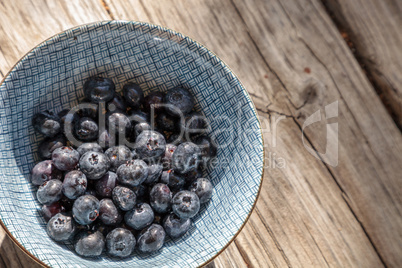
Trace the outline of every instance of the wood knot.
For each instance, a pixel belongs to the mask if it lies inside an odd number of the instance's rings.
[[[301,99],[303,100],[303,104],[299,107],[297,108],[299,109],[308,104],[319,103],[317,104],[321,103],[324,97],[326,87],[324,83],[317,79],[312,77],[307,79],[303,82],[303,89],[301,95]]]

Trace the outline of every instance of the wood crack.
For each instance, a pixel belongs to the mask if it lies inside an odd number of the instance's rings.
[[[261,237],[261,236],[258,231],[253,224],[254,223],[250,223],[249,227],[250,226],[254,233],[257,237],[258,241],[260,242],[265,253],[268,257],[273,265],[273,266],[277,268],[278,267],[271,255]],[[260,218],[261,222],[262,221],[264,220]],[[258,213],[257,216],[259,217]]]
[[[331,79],[341,99],[346,106],[355,123],[355,124],[358,128],[362,134],[365,140],[365,142],[372,153],[372,154],[380,165],[383,170],[386,170],[376,155],[375,152],[372,147],[371,144],[366,136],[364,131],[361,129],[355,116],[348,104],[343,97],[334,77],[328,68],[324,63],[316,54],[303,38],[299,37],[299,40],[304,44],[311,54],[321,65],[326,71]],[[382,183],[380,179],[380,181],[381,185],[385,192],[387,192],[388,196],[392,197],[391,196],[386,188]],[[296,27],[291,18],[287,15],[294,27]],[[390,200],[395,204],[397,202],[391,198]],[[359,95],[360,95],[358,91],[356,91]],[[308,100],[308,96],[306,99]],[[284,12],[286,13],[285,9]],[[377,175],[379,176],[378,172]],[[305,103],[307,102],[306,100]]]
[[[358,39],[353,32],[351,25],[349,25],[346,19],[343,19],[341,14],[337,13],[338,16],[336,16],[334,11],[332,10],[328,1],[326,0],[321,0],[322,5],[335,26],[347,45],[355,59],[363,70],[363,72],[369,82],[375,90],[379,98],[385,107],[388,113],[391,117],[401,132],[402,129],[401,119],[398,114],[388,102],[389,102],[384,95],[384,90],[379,81],[378,82],[374,73],[379,71],[370,69],[366,63],[373,62],[369,58],[365,57],[361,51],[357,48],[356,44]],[[394,93],[398,94],[397,90],[387,77],[381,74],[381,78],[387,83],[388,89],[393,91]]]
[[[385,267],[387,267],[383,259],[371,238],[370,237],[364,226],[355,213],[348,201],[345,197],[347,194],[342,187],[331,170],[326,162],[324,162],[322,158],[311,141],[307,135],[304,135],[309,144],[313,149],[316,153],[318,159],[320,159],[327,170],[341,191],[342,197],[344,199],[346,204],[351,212],[356,221],[358,222],[374,250],[378,256],[380,260]],[[302,127],[296,119],[294,119],[294,121],[301,131],[302,131]]]
[[[303,220],[303,225],[304,225],[306,229],[314,243],[317,247],[321,254],[324,260],[327,265],[327,267],[331,267],[325,257],[325,256],[322,251],[319,245],[312,234],[311,233],[309,229]]]
[[[100,0],[102,6],[106,11],[112,20],[115,20],[115,18],[109,6],[106,1],[107,0]]]
[[[344,99],[335,79],[330,71],[326,65],[317,55],[309,45],[301,36],[302,35],[298,34],[299,38],[299,39],[305,46],[309,51],[313,57],[317,60],[326,71],[331,79],[341,99],[346,106],[355,123],[355,124],[359,129],[364,137],[366,143],[373,155],[378,161],[377,161],[381,166],[384,170],[385,170],[381,162],[377,157],[368,139],[365,135],[363,130],[359,127],[358,121],[355,117],[354,113],[353,113],[348,104]],[[283,6],[280,0],[278,0],[278,2],[281,7],[291,23],[293,27],[296,31],[297,33],[297,29],[295,24]],[[309,98],[309,94],[308,94],[304,103],[305,104],[300,107],[303,107],[307,102]],[[388,191],[385,186],[382,185],[381,180],[380,182],[381,184],[383,189],[388,193]],[[390,200],[394,203],[396,202],[392,199]],[[322,162],[329,168],[325,163],[324,161]],[[334,179],[336,178],[333,175]],[[388,194],[388,196],[392,196],[390,195]]]
[[[247,266],[248,267],[252,267],[251,262],[249,259],[247,255],[241,247],[242,246],[239,246],[237,241],[235,238],[234,243],[240,254]]]
[[[261,58],[264,62],[266,66],[269,70],[278,80],[284,89],[289,93],[289,92],[284,83],[280,78],[278,74],[273,70],[267,61],[259,47],[254,39],[251,34],[248,28],[247,24],[244,19],[238,8],[234,2],[233,0],[230,0],[236,12],[240,18],[245,27],[245,29],[251,41],[258,53]],[[290,98],[289,101],[291,101]]]
[[[5,267],[6,268],[7,266],[4,259],[3,258],[3,257],[0,253],[0,264],[3,264],[1,265],[0,266],[1,267]]]
[[[257,207],[255,210],[255,212],[261,220],[262,223],[266,229],[273,241],[274,241],[275,245],[281,254],[282,257],[285,261],[288,267],[291,268],[292,266],[290,261],[283,250],[270,227],[269,227],[263,219],[265,219],[264,218],[259,211]]]
[[[292,118],[310,145],[316,153],[317,157],[321,160],[324,166],[334,181],[341,191],[342,195],[347,195],[328,165],[324,162],[322,158],[319,154],[309,137],[303,133],[302,127],[298,121],[294,116],[284,114],[273,111],[268,109],[264,110],[260,108],[256,107],[257,110],[270,116],[271,113],[276,113],[288,117]],[[230,0],[235,9],[245,26],[249,37],[268,69],[273,73],[280,83],[285,90],[289,93],[289,91],[286,87],[284,83],[280,78],[278,74],[272,69],[268,63],[259,47],[249,31],[246,23],[235,3],[231,0]],[[385,263],[371,239],[349,204],[346,199],[344,199],[351,212],[354,217],[359,223],[363,231],[367,237],[383,265],[385,266]],[[332,75],[327,66],[323,63],[302,38],[300,39],[306,46],[312,54],[320,63],[326,70],[331,78],[342,100],[343,98],[341,93]],[[292,19],[289,16],[286,10],[283,6],[280,0],[277,0],[279,4],[288,18],[292,24],[295,30],[297,30]],[[307,104],[308,97],[300,107],[296,106],[287,95],[289,102],[292,106],[298,110]],[[352,116],[357,125],[357,121],[352,112],[350,112]],[[349,111],[350,109],[345,101],[344,101]],[[278,250],[282,251],[277,244]]]
[[[345,194],[346,195],[342,195],[342,197],[345,201],[345,202],[349,208],[352,214],[355,218],[361,227],[363,231],[367,237],[369,241],[373,247],[379,258],[384,267],[388,267],[385,262],[375,245],[373,241],[372,241],[365,228],[363,224],[355,214],[353,210],[350,206],[350,205],[345,197],[346,196],[348,196]]]

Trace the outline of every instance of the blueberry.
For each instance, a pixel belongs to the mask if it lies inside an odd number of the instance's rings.
[[[179,117],[190,112],[193,109],[194,105],[194,99],[190,92],[189,91],[185,89],[180,87],[175,88],[168,91],[164,98],[164,102],[167,106],[165,108],[168,113],[173,116]]]
[[[63,175],[61,171],[57,169],[52,160],[45,160],[35,165],[31,172],[31,181],[34,185],[39,186],[43,184],[43,183],[52,179],[62,180]]]
[[[201,170],[200,169],[196,169],[196,170],[191,171],[187,173],[182,174],[184,179],[186,180],[186,183],[191,183],[195,180],[202,177],[203,175]]]
[[[174,131],[178,129],[179,125],[179,121],[177,117],[174,117],[166,113],[161,113],[163,112],[159,113],[158,114],[156,118],[156,123],[158,127],[159,128],[165,131]]]
[[[154,213],[151,207],[146,203],[139,203],[131,210],[126,213],[124,218],[125,222],[127,225],[135,230],[140,230],[152,224],[152,223],[154,219]]]
[[[131,187],[132,191],[136,194],[137,199],[137,203],[144,202],[149,202],[149,191],[148,187],[145,186],[141,184],[137,186]]]
[[[63,110],[57,113],[57,115],[60,121],[62,128],[64,124],[67,117],[68,117],[67,115],[69,114],[70,110],[71,109],[63,109]]]
[[[87,189],[87,191],[91,190],[95,190],[95,185],[98,180],[89,180],[87,177],[87,186],[88,184]],[[92,195],[96,196],[96,194],[94,194]]]
[[[189,188],[189,191],[191,191],[195,193],[199,198],[200,203],[204,203],[209,201],[211,199],[213,191],[213,186],[212,184],[208,179],[204,178],[199,178],[193,182]]]
[[[149,122],[150,120],[149,115],[140,110],[131,110],[127,113],[129,114],[129,118],[133,125],[137,124],[138,123],[145,122]]]
[[[73,170],[73,171],[68,172],[65,176],[63,183],[62,192],[63,190],[64,195],[70,199],[77,199],[77,198],[85,193],[87,186],[87,181],[86,176],[82,172],[77,170]]]
[[[97,180],[95,184],[95,189],[98,196],[103,197],[112,197],[112,192],[115,187],[116,187],[117,183],[117,175],[113,172],[109,171],[103,175],[101,179]]]
[[[85,195],[89,195],[97,197],[96,196],[96,190],[91,188],[87,188],[86,192],[85,190]]]
[[[206,132],[209,124],[206,118],[206,117],[199,113],[195,112],[191,112],[191,113],[186,115],[180,122],[180,126],[188,136],[202,134]]]
[[[171,192],[169,188],[166,184],[159,183],[155,185],[154,185],[151,191],[150,192],[150,204],[155,211],[159,213],[164,213],[168,212],[171,208],[172,204],[172,196]]]
[[[106,249],[108,254],[112,256],[119,257],[126,257],[130,255],[133,251],[136,244],[136,240],[134,236],[129,230],[122,228],[117,228],[112,231],[106,236]]]
[[[197,195],[193,192],[185,190],[179,192],[173,197],[172,206],[173,212],[179,217],[183,219],[186,219],[194,217],[198,212],[200,208],[200,201]]]
[[[38,147],[38,153],[41,159],[50,159],[51,157],[52,152],[56,149],[62,147],[66,145],[66,139],[65,137],[61,135],[57,135],[57,136],[51,138],[47,138],[40,143]]]
[[[148,175],[148,165],[142,160],[131,160],[129,161],[128,161],[117,169],[118,182],[125,185],[131,186],[135,186],[139,185],[145,181],[147,179]]]
[[[56,149],[52,152],[52,160],[54,164],[59,170],[64,171],[69,171],[75,169],[78,163],[80,158],[80,154],[74,149],[71,147],[64,146]]]
[[[186,142],[181,144],[180,144],[174,152],[172,161],[174,170],[179,173],[187,173],[196,170],[201,160],[201,151],[199,147],[193,143],[191,142]]]
[[[161,225],[162,225],[162,222],[165,215],[165,213],[158,213],[156,212],[153,214],[155,215],[154,218],[153,224],[154,223]]]
[[[108,123],[110,133],[115,133],[123,137],[129,136],[131,133],[132,127],[132,123],[128,117],[124,114],[119,112],[115,112],[110,114],[107,116],[107,125]]]
[[[123,86],[123,94],[126,101],[129,106],[135,109],[139,108],[144,98],[144,94],[143,91],[139,85],[131,82],[129,82]]]
[[[155,131],[143,131],[136,139],[136,150],[140,157],[141,158],[152,158],[154,159],[160,157],[164,154],[165,150],[166,141],[162,134],[159,133]]]
[[[48,234],[53,240],[61,242],[66,241],[74,237],[76,230],[76,225],[74,221],[69,213],[58,213],[55,215],[48,221],[46,229]]]
[[[105,247],[105,239],[102,233],[98,231],[94,232],[82,231],[76,235],[75,240],[74,247],[77,254],[81,256],[88,257],[93,257],[100,256],[102,253]]]
[[[133,191],[128,188],[120,186],[116,186],[113,190],[112,193],[112,197],[114,202],[120,209],[124,211],[128,211],[132,209],[135,206],[136,202],[136,195]]]
[[[61,127],[61,132],[65,134],[65,135],[69,134],[74,133],[74,126],[77,121],[81,117],[79,117],[78,113],[70,113],[70,111],[69,109],[65,109],[58,113],[59,119],[60,117]]]
[[[100,201],[99,214],[99,219],[106,225],[115,225],[119,224],[122,220],[123,219],[122,215],[111,199],[105,198]]]
[[[32,117],[32,124],[35,130],[36,131],[48,137],[53,137],[60,133],[61,129],[61,123],[59,117],[53,114],[52,112],[48,111],[43,111],[45,112],[40,112],[36,114]]]
[[[173,168],[172,164],[172,160],[173,154],[177,148],[177,146],[173,144],[166,144],[165,151],[164,155],[162,159],[163,167],[164,170],[168,170]]]
[[[82,225],[87,225],[93,223],[99,215],[99,208],[100,204],[99,200],[95,197],[91,195],[84,195],[76,199],[73,205],[72,212],[73,212],[73,216],[76,222]]]
[[[147,179],[144,182],[144,184],[151,184],[157,181],[161,175],[163,170],[163,166],[159,164],[152,164],[147,167],[149,167],[148,171],[149,170]]]
[[[167,141],[168,143],[173,145],[177,145],[179,144],[187,141],[186,135],[183,135],[186,133],[182,132],[184,133],[174,133],[170,135]]]
[[[160,179],[161,182],[168,185],[169,188],[173,191],[181,191],[184,186],[186,182],[186,181],[183,177],[176,173],[172,170],[166,170],[168,171],[163,171],[163,172]]]
[[[59,213],[67,211],[66,210],[64,206],[62,206],[61,202],[56,202],[49,205],[43,205],[41,209],[41,213],[46,221],[48,222],[52,217]]]
[[[209,160],[217,155],[217,147],[215,143],[210,137],[206,136],[198,136],[198,137],[194,139],[194,143],[200,148],[201,152],[201,156],[204,163],[206,165]]]
[[[90,100],[88,99],[84,99],[82,103],[81,101],[81,106],[74,116],[76,118],[84,117],[88,117],[97,121],[97,120],[99,116],[99,110],[100,108],[102,112],[105,113],[105,106],[103,103],[99,104],[90,103]]]
[[[109,131],[105,129],[101,130],[98,138],[98,142],[101,147],[105,149],[116,145],[116,140],[115,133],[109,133]]]
[[[62,185],[63,183],[59,180],[54,179],[45,182],[38,188],[37,195],[38,201],[42,204],[49,205],[60,200],[62,196]]]
[[[79,162],[81,171],[87,176],[87,179],[96,180],[100,179],[109,169],[110,167],[110,160],[105,154],[93,151],[88,151],[90,152],[86,152],[80,159]]]
[[[186,233],[189,229],[191,225],[191,221],[188,217],[188,219],[182,219],[173,213],[170,214],[164,218],[163,223],[163,227],[168,235],[173,238],[177,238],[180,237]]]
[[[148,130],[152,130],[152,129],[151,125],[147,122],[140,122],[135,125],[133,129],[133,133],[132,133],[134,137],[135,138],[139,136],[143,131]]]
[[[132,157],[135,161],[135,159],[139,159],[139,156],[135,148],[132,150]]]
[[[119,93],[116,93],[113,99],[109,102],[107,106],[108,110],[112,112],[119,111],[123,111],[123,112],[127,110],[127,105],[125,101]]]
[[[121,146],[116,146],[112,147],[105,151],[106,156],[110,159],[111,164],[110,169],[111,170],[115,172],[117,168],[126,163],[127,161],[132,160],[132,153],[128,147],[124,145],[119,145]]]
[[[110,225],[105,225],[102,221],[98,220],[93,224],[88,226],[86,226],[87,231],[91,231],[94,232],[98,231],[100,232],[105,236],[115,228],[116,228],[116,226]]]
[[[73,206],[73,204],[75,200],[71,200],[68,198],[64,196],[62,196],[62,197],[59,202],[60,202],[61,206],[65,208],[65,211],[71,211]]]
[[[113,98],[115,94],[115,86],[112,80],[108,79],[109,78],[95,77],[91,77],[87,79],[87,80],[84,84],[84,91],[85,97],[89,100],[94,103],[105,102],[111,101]]]
[[[151,106],[153,105],[155,112],[159,112],[162,108],[161,104],[163,103],[163,99],[165,95],[163,92],[151,92],[151,93],[147,95],[144,99],[143,103],[143,107],[146,112],[151,113]]]
[[[90,142],[92,143],[84,143],[79,146],[76,150],[78,151],[81,156],[85,154],[86,152],[93,151],[101,153],[103,153],[103,149],[102,148],[99,144],[95,142]]]
[[[157,251],[163,246],[166,234],[162,226],[158,224],[152,224],[152,225],[142,230],[138,238],[137,243],[139,251],[143,253],[151,253]]]
[[[88,117],[83,117],[78,120],[75,125],[75,133],[77,138],[82,141],[91,141],[96,140],[98,136],[99,128],[95,121],[92,119]]]

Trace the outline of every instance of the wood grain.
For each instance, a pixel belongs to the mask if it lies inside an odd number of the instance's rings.
[[[331,0],[323,0],[324,3],[333,16],[346,38],[354,48],[359,61],[363,64],[380,94],[400,128],[402,128],[402,74],[400,70],[402,69],[402,36],[401,32],[402,22],[402,2],[395,0],[378,1],[374,0],[361,0],[353,1],[343,0],[339,1]]]
[[[336,168],[326,165],[343,193],[345,199],[356,217],[363,227],[385,264],[396,267],[402,264],[401,245],[402,229],[401,206],[402,202],[400,172],[399,166],[402,161],[400,152],[402,144],[400,132],[390,119],[372,87],[344,41],[340,38],[334,25],[326,13],[321,3],[317,1],[252,1],[235,1],[239,12],[243,17],[251,36],[270,66],[287,90],[290,102],[281,112],[288,113],[288,109],[299,125],[303,124],[305,118],[319,108],[335,100],[339,100],[339,164]],[[325,135],[316,131],[317,127],[312,126],[304,132],[315,148],[325,143]],[[266,15],[263,20],[256,20],[256,11]],[[277,21],[269,19],[276,14]],[[310,69],[310,73],[304,71],[306,67]]]
[[[209,267],[379,267],[384,266],[397,267],[402,265],[401,204],[399,166],[402,161],[400,153],[402,144],[400,133],[389,116],[361,68],[320,2],[316,0],[277,1],[273,0],[171,1],[109,1],[44,1],[9,0],[0,3],[0,19],[0,75],[5,74],[20,57],[37,44],[50,36],[75,25],[112,18],[145,21],[169,27],[195,38],[219,55],[241,79],[256,104],[263,127],[267,158],[263,186],[256,208],[243,230],[234,241]],[[335,120],[339,125],[339,163],[337,167],[328,166],[307,152],[303,144],[301,129],[306,118],[321,108],[324,116],[324,105],[339,101],[339,116]],[[0,266],[13,267],[35,267],[28,257],[10,241],[7,237],[0,247]],[[323,122],[311,125],[305,131],[306,145],[325,153],[326,126]],[[0,229],[0,241],[5,232]]]
[[[107,13],[97,0],[82,1],[76,0],[65,1],[37,0],[33,1],[25,0],[17,1],[0,1],[0,80],[4,76],[21,57],[41,42],[50,37],[64,30],[82,24],[102,20],[108,20],[109,17]],[[0,268],[18,268],[22,267],[37,268],[42,267],[34,261],[16,245],[6,234],[0,225]]]
[[[0,2],[0,42],[0,70],[4,76],[16,62],[24,55],[41,42],[62,31],[75,26],[91,22],[110,19],[107,13],[97,0],[82,1],[78,0],[66,1],[59,1],[43,0],[35,1],[23,0],[13,1],[9,0]]]
[[[341,193],[338,197],[346,201],[346,205],[363,229],[386,264],[396,266],[401,262],[400,252],[401,223],[399,165],[401,158],[399,152],[402,144],[399,131],[389,117],[371,85],[320,2],[316,1],[219,1],[206,1],[194,3],[180,1],[170,2],[160,1],[155,4],[138,1],[122,2],[106,1],[116,18],[144,20],[168,26],[198,39],[222,57],[241,78],[261,109],[270,112],[275,111],[289,116],[297,126],[302,126],[306,118],[317,110],[335,101],[339,101],[339,165],[335,168],[319,163],[320,168],[326,169],[328,174],[302,175],[312,181],[315,176],[334,182]],[[310,259],[310,263],[322,265],[318,260],[330,259],[336,249],[335,242],[330,240],[331,250],[325,251],[320,243],[316,250],[306,250],[305,259],[289,259],[288,247],[281,246],[290,265],[301,264]],[[325,127],[319,124],[310,126],[305,132],[313,147],[325,153]],[[300,237],[300,245],[294,253],[296,257],[301,255],[298,250],[311,247],[313,239],[307,240],[308,235],[323,242],[322,237],[327,237],[332,228],[328,228],[322,235],[306,233],[306,229],[294,234],[294,238]],[[303,187],[310,188],[323,195],[321,207],[339,207],[340,200],[325,200],[328,191],[322,191],[320,183],[316,184],[306,181]],[[301,159],[309,159],[305,150],[298,148],[303,153],[297,158],[298,168],[291,173],[301,174],[309,172]],[[282,154],[289,150],[288,159],[294,159],[294,143],[278,148]],[[364,259],[347,256],[344,260],[357,260],[356,265]],[[335,214],[328,217],[334,219],[344,219]],[[339,245],[338,251],[344,253],[344,245]],[[293,138],[300,140],[300,132]],[[295,176],[293,180],[300,181],[300,176]],[[316,219],[316,214],[311,214],[312,221]],[[282,221],[281,227],[290,225]]]
[[[41,268],[41,266],[34,261],[25,253],[15,245],[15,243],[10,239],[0,225],[0,268],[19,267]]]

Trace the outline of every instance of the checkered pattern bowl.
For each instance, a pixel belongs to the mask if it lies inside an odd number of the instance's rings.
[[[254,106],[248,94],[231,70],[213,53],[195,41],[181,34],[165,28],[140,22],[108,21],[76,27],[52,37],[36,47],[17,63],[0,85],[0,218],[5,228],[22,249],[43,265],[54,267],[167,267],[197,267],[213,259],[237,234],[250,214],[257,197],[261,182],[263,167],[263,145],[260,126]],[[46,224],[39,211],[41,207],[35,197],[36,188],[29,181],[30,169],[40,160],[36,154],[38,143],[43,139],[34,132],[30,122],[33,114],[45,109],[57,112],[75,105],[83,98],[83,83],[86,78],[97,74],[111,78],[119,92],[126,81],[133,81],[141,85],[146,93],[153,90],[165,91],[178,85],[189,88],[196,99],[196,109],[203,112],[211,124],[211,134],[219,145],[216,167],[207,169],[207,176],[215,186],[212,199],[207,205],[203,205],[190,230],[184,237],[176,240],[167,240],[164,247],[158,252],[147,256],[142,256],[136,253],[125,259],[111,258],[105,255],[92,259],[82,258],[75,254],[71,244],[57,244],[49,238],[45,229]]]

